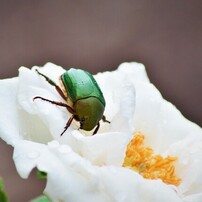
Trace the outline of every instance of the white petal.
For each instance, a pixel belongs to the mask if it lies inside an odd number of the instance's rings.
[[[19,111],[20,116],[21,120],[21,132],[26,139],[30,139],[39,142],[47,142],[54,138],[54,139],[58,139],[65,125],[70,116],[68,111],[66,109],[38,99],[33,101],[34,96],[40,96],[50,100],[64,102],[56,91],[54,87],[49,84],[44,78],[40,76],[34,71],[24,68],[20,68],[19,73],[19,79],[18,102],[21,107]],[[72,131],[72,124],[67,131]]]
[[[33,97],[40,96],[57,101],[63,101],[54,87],[34,71],[35,67],[31,70],[21,67],[19,79],[0,81],[0,94],[4,96],[0,101],[0,107],[3,114],[0,118],[0,136],[14,146],[14,158],[17,169],[21,176],[26,178],[34,167],[48,173],[46,192],[53,201],[87,202],[91,201],[110,202],[137,202],[163,202],[178,202],[182,201],[193,202],[201,202],[202,178],[201,168],[202,164],[202,132],[201,128],[184,118],[178,110],[171,104],[163,99],[160,93],[149,81],[143,65],[136,63],[124,63],[119,66],[118,71],[101,73],[95,76],[102,90],[107,103],[105,113],[106,117],[112,124],[102,123],[98,134],[90,137],[83,136],[80,131],[73,131],[78,128],[73,123],[63,138],[59,136],[69,117],[69,113],[64,109],[46,102],[38,100],[32,101]],[[167,154],[178,157],[176,164],[176,175],[182,178],[182,183],[178,187],[166,185],[160,180],[147,180],[129,169],[120,167],[124,158],[126,146],[131,138],[133,127],[138,131],[143,132],[146,137],[146,142],[156,153]],[[58,77],[66,70],[48,62],[40,71],[58,83]],[[46,145],[35,142],[46,143],[53,139],[57,139]],[[16,95],[19,107],[18,111],[16,105]],[[30,139],[37,142],[26,141]],[[22,136],[27,140],[21,140]],[[12,125],[7,122],[12,121]],[[18,96],[16,94],[18,87]]]
[[[36,166],[41,170],[48,173],[48,179],[45,191],[51,199],[53,201],[59,201],[59,200],[75,202],[83,202],[94,201],[103,202],[103,201],[110,202],[112,201],[117,202],[139,201],[138,202],[152,201],[159,202],[165,201],[166,202],[178,202],[182,201],[176,194],[175,190],[158,180],[146,180],[136,173],[128,169],[112,166],[97,167],[93,166],[86,160],[77,155],[66,145],[60,145],[54,142],[46,146],[41,144],[25,141],[23,141],[16,146],[14,152],[14,159],[16,162],[16,166],[22,177],[27,177],[32,168]]]
[[[16,97],[18,85],[18,78],[14,78],[10,79],[0,80],[0,96],[1,94],[0,103],[0,137],[5,140],[8,144],[14,145],[14,144],[17,140],[21,139],[19,132],[18,114],[17,111]]]
[[[131,132],[133,129],[132,123],[133,119],[133,115],[135,110],[135,89],[132,83],[128,78],[129,77],[121,72],[122,71],[116,70],[118,71],[100,73],[96,75],[95,76],[95,80],[96,79],[101,89],[106,100],[106,106],[105,111],[104,113],[107,119],[111,121],[110,127],[106,129],[109,131],[116,131]],[[102,129],[101,127],[101,131],[102,133]]]
[[[18,172],[22,178],[27,178],[33,168],[36,167],[37,163],[42,157],[42,155],[46,155],[47,153],[47,149],[45,145],[37,143],[30,141],[24,140],[20,140],[22,141],[18,141],[14,148],[14,152],[13,157],[16,167],[16,168]],[[47,157],[47,159],[50,159],[50,153]],[[44,159],[44,165],[46,165],[46,159]]]
[[[138,174],[130,170],[121,168],[111,167],[104,167],[99,169],[99,172],[101,172],[100,178],[103,182],[106,189],[107,190],[111,197],[111,201],[122,202],[127,202],[129,201],[134,202],[138,201],[139,202],[163,202],[161,201],[170,202],[180,202],[182,201],[176,193],[172,188],[166,185],[159,180],[147,180],[143,178]]]
[[[128,142],[131,140],[132,136],[130,133],[113,132],[109,133],[99,133],[93,136],[84,136],[78,131],[74,131],[73,133],[68,135],[69,140],[68,141],[68,145],[70,145],[72,149],[86,159],[88,159],[92,164],[97,165],[103,166],[104,165],[117,165],[121,166],[123,162],[125,156],[125,152]]]
[[[157,89],[151,84],[143,83],[137,83],[136,86],[137,97],[136,104],[135,122],[134,123],[136,130],[142,131],[145,135],[150,146],[158,152],[163,152],[173,143],[189,136],[196,136],[201,134],[201,128],[184,118],[180,112],[170,103],[164,100]]]
[[[135,102],[136,96],[134,87],[130,84],[128,84],[126,83],[124,87],[120,88],[119,89],[119,93],[121,93],[121,98],[119,98],[120,102],[119,105],[119,109],[117,113],[115,115],[111,122],[111,126],[110,131],[118,131],[127,132],[131,134],[134,130],[133,124],[133,120],[135,109]]]
[[[130,62],[132,63],[124,63],[120,65],[118,70],[121,72],[123,77],[128,77],[133,84],[135,88],[136,92],[136,105],[134,126],[136,131],[140,131],[145,134],[147,143],[154,149],[158,152],[163,152],[173,143],[187,137],[191,135],[196,136],[201,135],[202,131],[200,127],[184,118],[180,112],[175,108],[175,106],[163,99],[160,93],[154,85],[150,83],[143,65],[138,63]]]
[[[47,63],[42,67],[35,66],[31,69],[33,70],[37,69],[42,73],[46,75],[51,79],[56,82],[56,84],[60,85],[59,84],[59,78],[66,70],[62,68],[62,67],[49,62]],[[47,87],[48,88],[54,88],[51,86],[46,81]]]
[[[201,170],[202,164],[202,135],[201,137],[195,138],[190,137],[176,143],[172,145],[171,146],[169,150],[169,154],[173,156],[177,156],[178,157],[178,161],[177,161],[175,166],[176,170],[176,174],[182,179],[182,183],[180,184],[178,188],[179,192],[186,196],[193,194],[202,194],[202,168]]]
[[[185,197],[183,201],[186,202],[201,202],[202,200],[202,193],[198,194],[196,194],[190,195]]]
[[[126,62],[121,64],[120,64],[118,68],[118,72],[119,71],[130,79],[133,83],[134,85],[137,82],[147,82],[148,84],[149,80],[149,79],[145,70],[145,66],[143,64],[135,62]]]

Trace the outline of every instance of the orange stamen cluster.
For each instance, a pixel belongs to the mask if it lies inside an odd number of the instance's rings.
[[[168,156],[164,158],[160,155],[154,155],[154,153],[152,149],[148,147],[145,147],[143,143],[144,141],[144,135],[139,132],[135,134],[133,138],[130,142],[127,147],[126,154],[123,165],[124,167],[128,167],[140,173],[144,178],[151,179],[160,179],[164,182],[168,184],[179,185],[181,181],[181,179],[175,176],[175,168],[173,164],[177,159],[176,157],[172,157]]]

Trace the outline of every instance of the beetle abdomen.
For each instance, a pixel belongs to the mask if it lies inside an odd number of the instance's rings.
[[[62,73],[61,79],[66,90],[69,98],[71,99],[73,103],[81,99],[84,99],[90,97],[94,97],[100,100],[104,107],[105,105],[105,100],[101,91],[96,81],[92,75],[84,70],[71,68],[63,74]]]
[[[84,121],[83,126],[82,124],[80,128],[85,130],[88,131],[92,130],[98,123],[101,119],[103,117],[104,107],[100,100],[94,97],[88,97],[90,98],[82,99],[78,100],[75,104],[75,109],[78,116],[80,120],[83,119]]]

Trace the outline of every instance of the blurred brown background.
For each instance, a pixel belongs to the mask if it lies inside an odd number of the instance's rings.
[[[175,104],[186,117],[202,126],[202,112],[201,107],[202,93],[202,1],[198,0],[126,0],[92,1],[88,0],[84,1],[62,0],[64,1],[43,0],[39,1],[33,0],[14,1],[8,0],[0,0],[0,79],[17,76],[19,67],[22,66],[32,67],[34,65],[43,65],[49,61],[67,68],[71,66],[83,68],[93,73],[100,71],[113,70],[121,63],[125,61],[135,61],[144,63],[151,80],[161,92],[165,98]],[[4,177],[6,184],[6,189],[10,196],[11,201],[18,201],[25,202],[36,196],[42,192],[44,185],[45,184],[35,179],[34,173],[29,180],[22,180],[16,173],[12,160],[12,149],[1,141],[0,144],[0,175]]]

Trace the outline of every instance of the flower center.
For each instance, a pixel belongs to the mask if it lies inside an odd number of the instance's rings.
[[[175,168],[173,164],[177,159],[177,157],[170,157],[172,156],[163,157],[160,155],[154,155],[154,153],[152,149],[144,146],[144,135],[140,132],[136,132],[132,140],[130,142],[127,147],[126,154],[123,165],[124,167],[128,167],[142,175],[144,178],[151,179],[161,179],[164,183],[169,184],[178,185],[181,183],[181,179],[176,176],[175,175]]]

